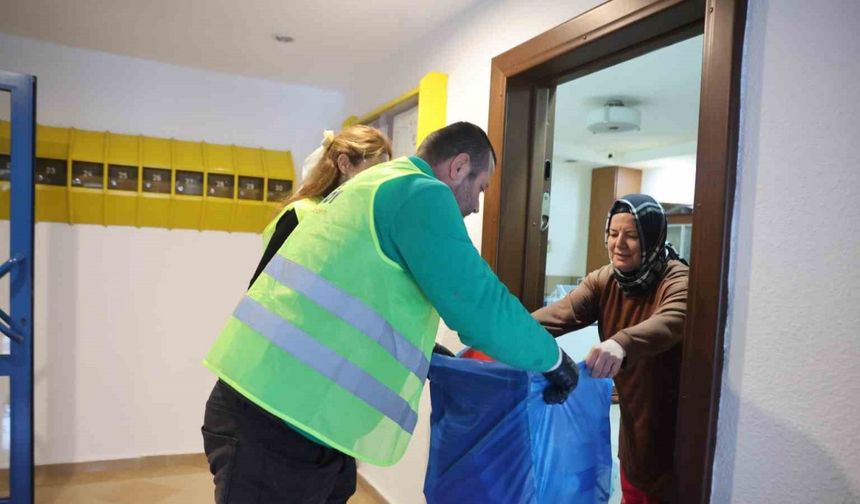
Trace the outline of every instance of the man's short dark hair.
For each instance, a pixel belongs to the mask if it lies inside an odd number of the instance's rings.
[[[471,174],[475,175],[488,168],[488,156],[492,156],[493,165],[496,161],[496,156],[492,145],[486,133],[478,126],[468,122],[456,122],[429,134],[421,144],[416,154],[430,165],[435,166],[461,153],[467,153],[470,157],[472,169]]]

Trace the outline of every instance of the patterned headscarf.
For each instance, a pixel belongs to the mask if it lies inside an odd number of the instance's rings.
[[[678,259],[677,253],[666,243],[667,223],[664,211],[661,205],[650,196],[643,194],[629,194],[615,201],[610,210],[607,218],[605,230],[605,245],[608,244],[609,227],[613,215],[620,213],[629,213],[633,215],[636,224],[639,237],[642,263],[637,270],[626,273],[612,266],[615,279],[623,291],[625,295],[634,296],[646,293],[656,286],[664,274],[669,259]]]

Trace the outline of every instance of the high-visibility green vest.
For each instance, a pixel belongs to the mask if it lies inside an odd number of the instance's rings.
[[[374,195],[382,183],[401,176],[428,176],[404,157],[366,170],[347,182],[300,219],[299,225],[244,296],[204,361],[212,371],[254,403],[324,443],[358,459],[379,465],[392,465],[402,457],[417,421],[417,412],[440,317],[410,275],[382,252],[375,230],[373,214]]]
[[[294,210],[299,222],[309,212],[319,204],[321,198],[305,198],[287,204],[277,215],[274,219],[269,222],[262,232],[262,238],[264,251],[268,245],[280,219],[290,210]]]

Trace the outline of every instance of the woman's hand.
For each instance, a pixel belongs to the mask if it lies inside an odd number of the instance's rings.
[[[586,365],[590,372],[590,375],[595,378],[611,378],[615,376],[620,369],[626,353],[622,346],[614,340],[610,339],[593,346],[585,360]]]

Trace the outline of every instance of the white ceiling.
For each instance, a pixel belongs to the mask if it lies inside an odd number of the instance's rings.
[[[580,167],[621,164],[632,167],[651,168],[662,166],[659,159],[685,159],[694,166],[698,120],[703,42],[702,36],[698,36],[566,83],[558,87],[556,97],[554,152],[557,158],[577,160],[566,164]],[[586,117],[589,112],[600,107],[609,99],[622,99],[625,104],[639,110],[641,114],[641,127],[640,131],[594,134],[586,129]]]
[[[348,0],[4,0],[0,2],[0,31],[66,45],[228,73],[259,77],[286,82],[338,89],[350,86],[353,69],[369,65],[377,66],[392,52],[419,39],[476,4],[481,0],[374,0],[361,2]],[[294,43],[281,44],[272,40],[275,32],[296,38]]]

